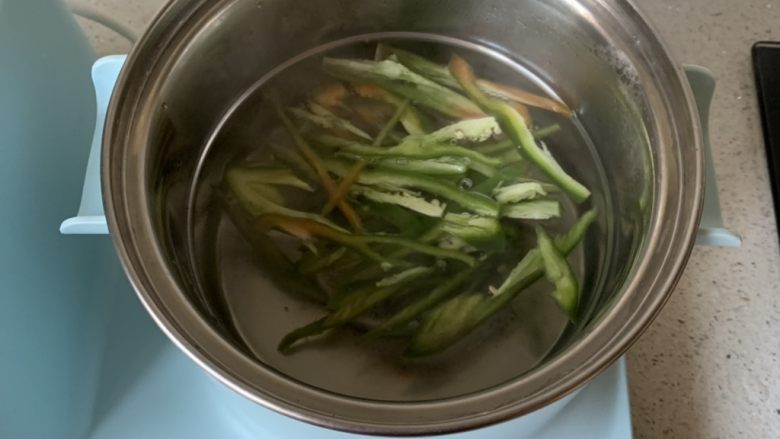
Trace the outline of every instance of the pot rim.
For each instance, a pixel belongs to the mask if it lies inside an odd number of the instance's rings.
[[[664,58],[656,63],[667,68],[664,72],[683,93],[678,98],[686,107],[666,110],[683,117],[684,121],[672,123],[671,142],[676,149],[692,144],[694,159],[681,174],[687,180],[674,189],[662,181],[656,184],[656,198],[649,230],[635,269],[621,291],[619,298],[591,331],[543,367],[502,385],[476,393],[442,400],[408,403],[369,401],[336,394],[306,385],[252,360],[231,345],[205,321],[186,299],[166,265],[150,266],[147,261],[163,261],[163,253],[154,241],[151,220],[137,217],[126,194],[138,185],[140,177],[128,175],[123,167],[126,151],[143,146],[134,130],[146,123],[138,110],[145,96],[160,85],[150,73],[164,73],[160,55],[170,44],[187,36],[187,25],[202,9],[230,1],[186,0],[169,2],[158,14],[128,58],[118,80],[107,115],[101,164],[104,205],[111,236],[124,269],[143,305],[170,340],[198,365],[225,385],[254,402],[296,419],[332,429],[364,434],[417,435],[449,433],[483,427],[511,419],[541,408],[569,394],[591,380],[617,360],[646,329],[663,307],[681,276],[694,244],[703,204],[704,178],[704,160],[701,129],[693,96],[680,64],[674,62],[658,34],[629,0],[615,0],[611,2],[624,13],[628,14],[657,48],[656,52]],[[405,424],[354,417],[348,419],[340,409],[360,406],[361,413],[388,413],[382,419],[408,419]],[[307,408],[310,397],[334,406],[332,411]],[[456,413],[437,420],[419,416],[432,408],[434,413]],[[174,315],[165,301],[175,301],[178,307]],[[155,292],[162,287],[169,297],[163,300]],[[658,246],[662,235],[667,237],[665,247]],[[668,199],[677,200],[677,206],[670,205]],[[677,215],[671,219],[662,215],[671,213]],[[262,378],[262,385],[255,384],[258,377]]]

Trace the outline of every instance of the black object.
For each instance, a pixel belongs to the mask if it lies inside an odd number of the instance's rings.
[[[775,210],[775,216],[779,228],[780,226],[780,42],[757,42],[752,49],[753,61],[766,149]]]

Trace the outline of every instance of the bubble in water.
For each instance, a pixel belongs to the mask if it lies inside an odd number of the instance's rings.
[[[470,190],[473,186],[473,182],[471,179],[467,178],[462,178],[458,183],[458,187],[462,190]]]

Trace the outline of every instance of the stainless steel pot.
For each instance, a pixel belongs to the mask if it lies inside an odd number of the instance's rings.
[[[299,0],[177,0],[167,5],[133,51],[121,76],[109,112],[103,150],[103,189],[109,226],[122,261],[145,306],[168,336],[197,363],[236,391],[261,404],[304,421],[347,431],[382,434],[433,434],[474,428],[521,416],[570,394],[616,360],[650,323],[668,297],[680,275],[694,241],[703,195],[703,160],[696,111],[681,70],[634,7],[626,0]],[[229,117],[253,99],[252,91],[270,77],[284,74],[286,68],[328,49],[358,42],[389,38],[437,40],[464,51],[478,51],[534,75],[542,88],[571,104],[593,144],[560,142],[569,149],[556,153],[577,178],[595,189],[591,203],[602,210],[601,219],[590,231],[579,258],[590,318],[577,328],[561,329],[542,352],[530,352],[524,340],[512,338],[513,324],[472,336],[473,340],[435,365],[386,364],[382,352],[368,352],[352,345],[284,358],[273,349],[281,332],[310,318],[313,311],[277,292],[268,282],[238,260],[231,276],[205,274],[220,256],[218,247],[228,241],[209,196],[209,175],[220,175],[225,148],[221,134]],[[230,145],[252,144],[254,120],[238,118]],[[527,356],[544,358],[539,364],[527,364]]]

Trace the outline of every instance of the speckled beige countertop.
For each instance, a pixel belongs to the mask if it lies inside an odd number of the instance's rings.
[[[780,0],[646,0],[638,2],[681,62],[700,64],[709,67],[719,80],[711,115],[712,146],[724,217],[728,227],[743,236],[743,247],[739,249],[696,248],[677,290],[656,321],[629,353],[628,362],[634,426],[637,438],[780,438],[780,255],[750,56],[751,45],[758,40],[780,40]]]
[[[639,438],[780,438],[780,271],[780,256],[756,98],[750,54],[751,45],[758,40],[780,40],[780,0],[635,0],[681,62],[699,64],[710,68],[719,80],[712,111],[711,131],[715,163],[726,226],[742,235],[744,242],[741,249],[696,248],[677,290],[654,324],[628,354],[628,362],[635,436]],[[111,14],[138,31],[142,30],[162,0],[83,0]],[[127,52],[130,44],[96,26],[83,22],[100,54]]]

